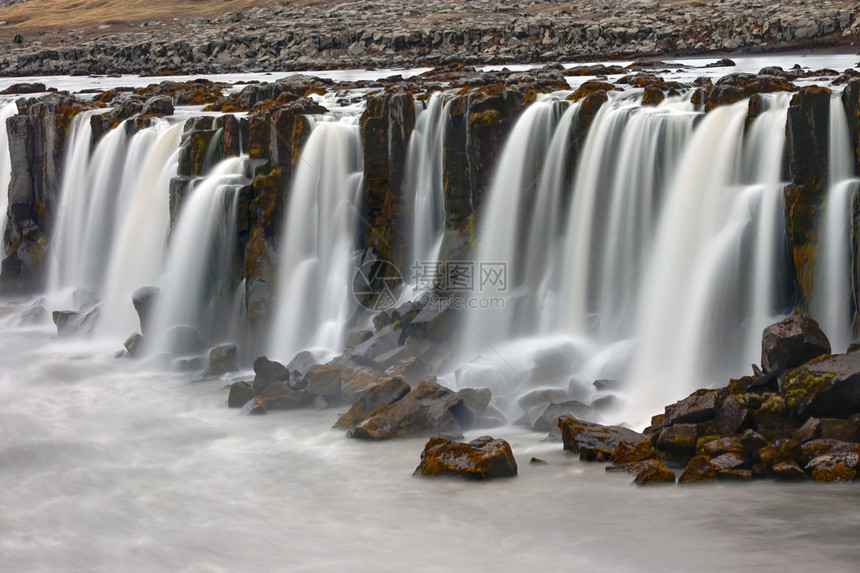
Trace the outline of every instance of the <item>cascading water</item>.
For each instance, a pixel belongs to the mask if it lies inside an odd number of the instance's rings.
[[[773,284],[777,262],[786,256],[782,242],[773,239],[784,234],[779,197],[787,99],[779,95],[771,101],[772,109],[758,117],[744,145],[744,126],[748,111],[746,101],[709,112],[695,131],[665,201],[644,286],[638,315],[637,346],[629,377],[629,397],[622,416],[628,421],[645,422],[647,415],[696,388],[721,382],[758,359],[758,345],[749,342],[761,336],[762,320],[779,312],[778,294]],[[751,305],[762,315],[746,321]],[[743,181],[744,165],[748,174],[754,174],[758,181]]]
[[[130,302],[132,294],[136,289],[157,283],[163,269],[167,235],[169,228],[169,181],[177,174],[178,152],[183,127],[181,123],[171,126],[166,122],[158,122],[153,128],[145,130],[131,142],[127,164],[127,177],[123,178],[120,203],[125,208],[116,215],[115,239],[107,264],[106,277],[100,293],[103,301],[97,333],[106,336],[125,336],[139,328],[138,318]]]
[[[853,338],[851,321],[852,315],[851,241],[853,223],[853,200],[859,183],[855,180],[845,109],[840,97],[832,97],[830,106],[829,153],[828,177],[829,188],[820,224],[820,236],[819,259],[816,266],[810,312],[818,319],[823,330],[830,340],[833,352],[845,352]]]
[[[362,159],[359,129],[353,118],[345,118],[344,122],[324,121],[316,124],[302,152],[289,193],[285,213],[278,280],[275,318],[271,328],[268,346],[269,355],[287,361],[301,350],[310,349],[335,352],[343,347],[346,326],[354,307],[349,288],[352,280],[352,257],[356,247],[356,237],[361,186]]]
[[[197,353],[205,349],[205,345],[220,342],[225,330],[216,324],[215,307],[229,307],[235,293],[226,293],[221,288],[230,272],[237,244],[236,233],[236,208],[239,189],[250,182],[245,174],[247,161],[243,156],[223,160],[196,186],[185,200],[171,237],[163,276],[152,317],[152,340],[147,342],[151,353],[179,356]]]
[[[407,175],[406,188],[413,194],[410,214],[412,219],[412,251],[406,260],[410,265],[419,261],[423,263],[432,264],[438,260],[444,234],[445,222],[445,204],[442,163],[444,148],[444,134],[449,121],[448,104],[443,93],[433,93],[425,107],[418,112],[408,149],[406,171]]]
[[[13,102],[3,104],[0,108],[0,241],[2,241],[5,233],[8,204],[8,190],[11,179],[11,161],[6,123],[7,119],[18,113],[17,104]]]

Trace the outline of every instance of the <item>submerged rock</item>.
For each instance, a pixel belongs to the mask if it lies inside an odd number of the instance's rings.
[[[483,436],[468,443],[456,442],[440,437],[431,438],[427,443],[421,455],[421,461],[413,475],[430,476],[455,476],[470,479],[481,480],[490,478],[513,477],[517,476],[517,465],[510,446],[505,440],[495,439],[489,436]]]

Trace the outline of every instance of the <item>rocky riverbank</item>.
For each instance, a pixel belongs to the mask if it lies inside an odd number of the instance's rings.
[[[14,24],[0,28],[0,37],[7,43],[0,59],[0,75],[206,73],[298,69],[407,67],[445,63],[494,64],[565,61],[602,58],[746,51],[750,52],[853,45],[860,32],[860,7],[856,2],[792,0],[778,4],[732,0],[713,2],[679,2],[598,0],[493,2],[482,0],[393,3],[377,0],[274,4],[226,14],[216,18],[187,18],[165,21],[92,23],[96,33],[70,25],[59,31],[17,34]]]

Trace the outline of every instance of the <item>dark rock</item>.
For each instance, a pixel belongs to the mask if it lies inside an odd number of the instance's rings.
[[[805,466],[805,470],[814,480],[823,482],[852,481],[857,477],[858,458],[860,454],[860,447],[855,444],[850,448],[835,449],[827,453],[814,458]]]
[[[141,115],[146,116],[166,116],[173,115],[174,111],[174,103],[172,97],[165,95],[158,95],[146,100],[141,111]]]
[[[699,438],[699,430],[696,424],[676,424],[669,427],[664,427],[660,433],[656,446],[659,451],[681,456],[692,456],[695,452],[698,436]]]
[[[785,403],[792,414],[803,420],[810,416],[828,418],[846,418],[853,414],[860,412],[860,353],[849,353],[815,360],[784,374],[780,379],[780,389],[785,397]]]
[[[390,405],[383,406],[369,415],[353,432],[354,438],[373,440],[425,436],[438,433],[445,434],[460,435],[460,427],[457,422],[464,409],[462,398],[451,390],[443,387],[434,382],[422,382],[401,399]]]
[[[684,484],[697,483],[707,481],[712,481],[718,479],[718,471],[711,463],[709,457],[700,455],[692,458],[686,465],[678,481],[679,484]]]
[[[780,396],[776,394],[765,394],[762,406],[755,410],[753,414],[755,425],[759,433],[769,440],[773,440],[790,437],[798,425],[795,420],[791,415],[784,399]]]
[[[469,411],[473,421],[469,426],[474,427],[487,410],[492,398],[492,393],[490,389],[486,388],[477,389],[475,388],[463,388],[456,393],[462,398],[464,407]]]
[[[744,445],[740,436],[727,436],[702,443],[697,447],[697,455],[704,455],[709,458],[713,458],[730,453],[741,455],[745,454],[748,450]]]
[[[795,368],[821,355],[830,354],[831,345],[815,320],[805,315],[792,315],[780,322],[769,326],[763,331],[762,346],[762,367],[769,372],[776,372]]]
[[[264,415],[267,411],[267,405],[261,397],[258,396],[253,398],[243,405],[241,412],[245,415]]]
[[[607,459],[609,458],[621,442],[638,443],[644,439],[643,435],[627,428],[616,426],[611,427],[579,420],[572,416],[565,415],[558,418],[558,424],[561,434],[564,449],[577,453],[584,447],[598,450],[605,454]]]
[[[339,418],[333,427],[352,430],[372,413],[384,406],[395,403],[409,393],[410,389],[409,385],[400,377],[393,377],[380,383],[371,389],[353,403],[349,410]]]
[[[771,470],[775,478],[784,481],[800,481],[809,479],[809,477],[800,466],[793,462],[789,461],[790,462],[781,462],[774,465]]]
[[[2,91],[0,91],[0,95],[21,95],[39,93],[43,93],[47,91],[46,85],[43,83],[37,83],[18,83],[14,84]]]
[[[609,461],[616,465],[622,465],[640,462],[649,459],[656,458],[658,453],[650,440],[643,440],[637,443],[620,442],[610,456]]]
[[[255,373],[255,377],[253,385],[256,392],[260,392],[267,386],[274,383],[284,383],[288,382],[290,378],[290,374],[286,367],[279,363],[271,360],[264,356],[261,356],[254,361],[253,368]]]
[[[788,439],[780,439],[762,448],[759,452],[760,459],[765,469],[769,470],[775,465],[784,462],[789,462],[800,463],[803,459],[803,453],[799,443],[794,440]]]
[[[421,455],[421,463],[415,471],[415,475],[430,476],[448,475],[477,480],[502,477],[513,477],[517,475],[517,466],[510,445],[504,440],[483,436],[468,443],[454,442],[441,437],[430,438]]]
[[[681,423],[696,423],[706,421],[715,417],[717,410],[720,392],[716,390],[700,390],[687,398],[665,408],[664,418],[663,422],[664,426],[669,426]]]
[[[741,433],[752,425],[753,421],[753,417],[751,411],[745,407],[733,396],[728,396],[719,407],[714,423],[717,429],[721,434],[728,435]]]
[[[318,357],[309,351],[301,351],[286,365],[286,370],[288,371],[290,380],[292,381],[291,387],[295,389],[301,389],[298,385],[299,381],[303,379],[307,373],[321,366],[320,362]]]
[[[857,445],[857,444],[827,439],[815,439],[801,445],[802,456],[800,465],[804,465],[816,457],[833,452],[844,451],[852,451]]]
[[[752,471],[747,469],[724,469],[717,472],[719,481],[737,482],[735,481],[746,482],[751,481],[753,478]]]
[[[247,403],[255,398],[255,392],[251,383],[244,381],[238,381],[231,384],[228,400],[228,407],[233,408],[241,408]]]
[[[633,482],[638,486],[658,484],[674,484],[676,479],[674,474],[665,463],[657,460],[648,460],[641,462],[638,466],[638,471]]]
[[[237,349],[236,345],[230,344],[224,344],[211,349],[209,353],[209,374],[217,376],[226,373],[238,371],[237,358]]]
[[[309,372],[306,377],[307,383],[305,390],[306,392],[314,396],[322,396],[328,399],[335,400],[340,400],[342,393],[342,373],[340,367],[333,365],[326,365]]]
[[[717,471],[721,473],[726,470],[744,469],[745,461],[738,453],[725,453],[710,460],[711,465],[717,469]]]

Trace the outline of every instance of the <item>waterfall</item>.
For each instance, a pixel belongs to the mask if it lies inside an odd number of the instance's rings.
[[[646,416],[699,387],[720,384],[758,358],[758,345],[749,341],[760,340],[762,319],[779,311],[773,284],[776,263],[785,256],[783,244],[774,238],[784,235],[783,218],[777,215],[781,205],[778,198],[781,177],[786,99],[778,95],[771,103],[771,108],[756,120],[745,142],[744,127],[749,107],[745,101],[708,112],[695,131],[664,202],[640,301],[637,323],[637,347],[629,378],[630,395],[623,413],[626,420],[644,422]],[[752,305],[761,316],[746,320]],[[744,170],[757,180],[744,181]]]
[[[156,300],[152,321],[153,340],[148,344],[152,352],[159,354],[166,353],[177,356],[201,352],[210,344],[218,342],[223,331],[216,322],[216,311],[222,307],[231,308],[229,301],[233,299],[233,292],[225,293],[220,287],[230,273],[237,244],[236,233],[236,209],[239,189],[250,182],[245,174],[247,158],[240,157],[226,159],[217,165],[192,191],[185,199],[172,234],[160,287],[161,291]]]
[[[9,141],[7,131],[7,119],[17,114],[17,104],[14,102],[3,104],[0,108],[0,242],[2,242],[5,232],[7,219],[8,201],[8,190],[11,180],[11,160],[9,146]]]
[[[269,355],[288,361],[301,350],[313,348],[336,352],[343,347],[346,325],[354,307],[350,288],[353,267],[351,259],[357,245],[356,240],[362,166],[361,142],[358,125],[324,120],[315,126],[302,152],[289,193],[285,210],[277,289],[275,319],[271,327],[268,345]]]
[[[831,343],[833,352],[844,352],[852,340],[852,303],[851,244],[853,224],[853,202],[858,182],[854,177],[853,160],[851,152],[846,114],[840,97],[832,97],[830,108],[828,179],[829,184],[819,232],[819,257],[815,270],[813,291],[810,305],[812,314],[816,317]]]
[[[520,287],[527,287],[522,269],[526,263],[522,238],[529,235],[528,223],[541,177],[545,158],[550,151],[554,130],[562,114],[558,103],[551,100],[543,100],[534,103],[525,110],[508,137],[499,159],[498,167],[492,181],[486,205],[482,209],[481,221],[477,236],[478,246],[474,262],[476,274],[480,272],[480,264],[504,264],[507,284],[500,288],[492,288],[481,293],[482,297],[504,297],[504,308],[470,310],[466,319],[463,345],[466,352],[480,352],[485,345],[507,340],[517,332],[518,305],[525,293]],[[480,284],[475,280],[476,289]],[[561,152],[555,150],[556,157]]]
[[[169,181],[177,174],[178,152],[183,126],[180,122],[172,126],[161,120],[151,129],[145,130],[133,140],[129,150],[126,173],[123,179],[120,203],[125,208],[116,214],[115,239],[107,265],[106,277],[101,290],[103,302],[98,329],[99,334],[107,336],[125,336],[138,329],[138,318],[131,304],[132,293],[138,288],[156,284],[162,272],[169,224]]]
[[[410,265],[418,262],[432,264],[438,261],[445,228],[445,203],[442,166],[444,147],[444,135],[449,121],[448,106],[443,93],[437,92],[432,95],[424,108],[419,109],[407,151],[406,178],[406,189],[413,194],[410,209],[412,237],[411,252],[405,260]]]
[[[586,141],[573,186],[573,197],[566,223],[566,235],[560,258],[565,271],[558,286],[560,303],[556,328],[575,333],[597,335],[607,342],[632,335],[631,317],[635,309],[644,255],[652,240],[663,188],[673,175],[681,152],[690,137],[694,116],[689,102],[669,100],[659,107],[642,107],[635,98],[616,97],[605,104],[595,118]]]

